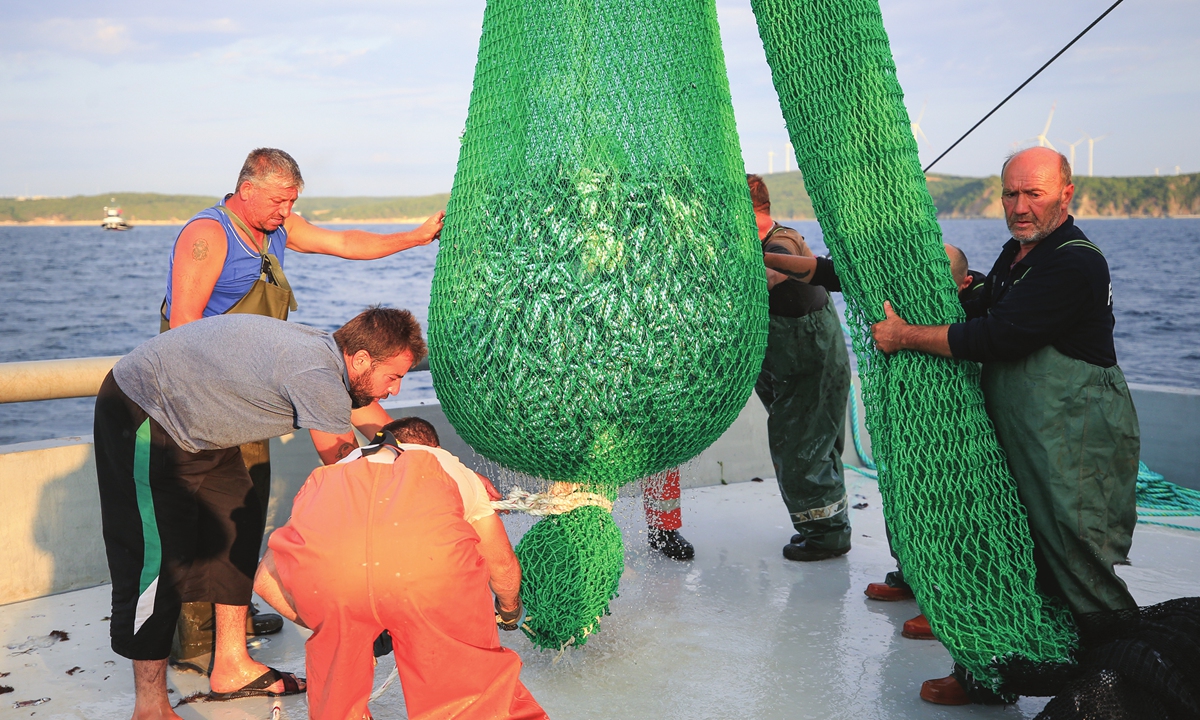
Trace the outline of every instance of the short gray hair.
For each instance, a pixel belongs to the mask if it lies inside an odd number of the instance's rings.
[[[250,152],[245,161],[238,176],[235,188],[235,193],[246,181],[258,187],[268,182],[276,183],[285,187],[294,187],[299,191],[303,190],[304,182],[296,161],[285,151],[273,148],[257,148]]]
[[[1052,150],[1059,158],[1060,162],[1059,166],[1061,179],[1064,187],[1071,184],[1073,178],[1072,169],[1070,162],[1066,156],[1056,150]],[[1007,155],[1002,166],[1001,177],[1012,159],[1023,152],[1033,148],[1024,148],[1012,152]]]

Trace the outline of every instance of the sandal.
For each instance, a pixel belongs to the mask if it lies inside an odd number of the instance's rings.
[[[210,691],[206,698],[209,701],[221,701],[252,697],[280,697],[304,693],[305,689],[300,688],[297,676],[292,673],[282,672],[272,668],[268,668],[267,672],[244,686],[241,689],[229,692],[220,692]],[[284,690],[280,692],[272,692],[266,689],[281,679],[284,684]]]

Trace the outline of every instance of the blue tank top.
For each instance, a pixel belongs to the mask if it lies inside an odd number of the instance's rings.
[[[246,294],[261,275],[261,255],[238,235],[229,217],[217,208],[225,204],[224,198],[218,205],[203,210],[189,220],[181,230],[180,235],[187,226],[199,219],[215,220],[220,223],[225,232],[227,243],[226,260],[202,316],[209,317],[224,314]],[[287,233],[282,225],[267,236],[268,252],[275,255],[282,269],[284,262]],[[171,311],[173,263],[175,248],[173,244],[167,277],[165,317],[169,320]],[[177,234],[175,245],[180,240]]]

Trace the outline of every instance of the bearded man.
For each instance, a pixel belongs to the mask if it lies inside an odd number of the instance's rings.
[[[1074,193],[1069,162],[1059,153],[1045,148],[1032,148],[1011,155],[1002,172],[1004,212],[1011,235],[987,278],[981,298],[966,322],[945,326],[910,326],[885,303],[886,319],[871,328],[878,348],[886,354],[907,350],[982,362],[981,382],[987,408],[1028,516],[1039,585],[1043,591],[1062,600],[1076,615],[1137,607],[1113,565],[1126,559],[1136,521],[1135,490],[1140,444],[1138,420],[1125,379],[1117,363],[1113,339],[1112,291],[1108,266],[1101,250],[1087,239],[1067,212]],[[969,701],[954,676],[924,684],[921,697],[934,702],[957,705]]]
[[[136,696],[134,718],[177,718],[167,697],[165,668],[182,602],[215,603],[215,647],[210,678],[212,699],[292,694],[305,690],[302,681],[249,658],[244,631],[265,517],[239,446],[307,428],[315,435],[336,437],[353,431],[351,411],[399,392],[402,376],[427,353],[419,324],[408,311],[376,307],[366,310],[331,335],[311,327],[252,314],[221,315],[192,322],[148,340],[118,361],[103,383],[96,400],[94,442],[104,538],[112,582],[111,638],[114,651],[133,661]]]

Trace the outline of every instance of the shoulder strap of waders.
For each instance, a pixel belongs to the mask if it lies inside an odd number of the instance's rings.
[[[775,235],[781,231],[791,231],[800,237],[800,241],[803,242],[805,238],[796,231],[778,223],[775,223],[765,236],[761,239],[761,245],[765,248],[767,244]],[[793,239],[786,235],[782,236],[795,248],[797,256],[800,255],[800,245]]]
[[[270,241],[268,233],[264,233],[259,251],[262,262],[261,270],[262,278],[277,285],[287,293],[289,298],[289,307],[291,311],[296,311],[298,306],[295,296],[276,256],[269,252]],[[250,229],[236,214],[229,211],[225,205],[221,204],[216,206],[218,210],[225,214],[236,226],[246,233],[252,244],[254,240],[254,234]]]
[[[1090,249],[1104,256],[1103,252],[1096,245],[1085,239],[1073,239],[1061,244],[1056,250],[1068,247],[1082,247]]]

